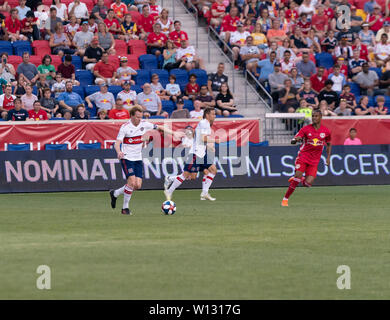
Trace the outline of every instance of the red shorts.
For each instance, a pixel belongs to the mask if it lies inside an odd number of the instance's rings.
[[[311,176],[316,177],[317,173],[318,164],[316,165],[309,164],[297,158],[295,162],[295,171],[299,171],[305,173],[305,175],[306,177],[310,175]]]

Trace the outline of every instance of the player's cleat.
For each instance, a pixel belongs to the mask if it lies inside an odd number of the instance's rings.
[[[126,215],[132,215],[131,211],[127,208],[121,210],[121,214]]]
[[[200,196],[200,200],[207,200],[214,201],[217,199],[212,197],[211,196],[208,192],[207,194],[201,194]]]
[[[169,190],[164,190],[164,193],[167,201],[170,201],[171,200],[172,194],[167,191]]]
[[[283,199],[281,205],[281,206],[286,207],[288,207],[288,199]]]
[[[109,194],[110,192],[111,202],[111,207],[114,209],[116,207],[116,203],[117,197],[114,196],[114,190],[110,190]]]
[[[173,182],[173,180],[171,180],[169,176],[166,176],[164,182],[164,189],[167,190],[169,189]]]
[[[289,178],[288,181],[290,184],[291,182],[294,178],[294,176],[293,176]]]

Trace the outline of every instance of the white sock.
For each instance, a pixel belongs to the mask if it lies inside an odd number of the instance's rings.
[[[120,188],[115,190],[114,192],[114,196],[117,197],[125,192],[124,191],[126,185],[124,185],[124,186]]]
[[[207,194],[215,176],[214,174],[210,173],[208,175],[203,177],[202,186],[202,194],[206,195]]]
[[[132,187],[126,184],[124,188],[124,196],[123,205],[123,209],[128,208],[129,208],[129,203],[132,195],[133,189]]]
[[[178,187],[184,182],[185,178],[183,174],[182,174],[175,177],[174,176],[174,180],[171,185],[168,191],[171,195],[175,190]]]

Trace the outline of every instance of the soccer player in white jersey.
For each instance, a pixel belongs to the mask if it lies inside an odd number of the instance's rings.
[[[130,111],[130,120],[121,126],[114,146],[128,182],[122,187],[116,190],[110,190],[111,204],[112,209],[116,207],[116,201],[119,195],[123,194],[124,196],[123,205],[121,213],[123,214],[130,215],[129,204],[132,194],[136,190],[141,188],[143,172],[142,151],[143,142],[147,140],[143,137],[145,133],[151,130],[158,130],[173,135],[175,139],[180,139],[183,134],[179,132],[175,133],[171,130],[163,126],[157,125],[142,119],[143,114],[143,110],[141,106],[135,105]]]
[[[183,173],[173,178],[167,177],[164,185],[165,189],[164,192],[167,200],[171,200],[174,190],[180,186],[186,179],[190,179],[200,171],[208,170],[208,174],[204,177],[202,185],[202,192],[200,196],[200,200],[206,200],[215,201],[216,199],[210,196],[209,189],[217,172],[216,166],[212,163],[207,155],[207,148],[214,149],[214,143],[219,142],[219,139],[215,139],[211,138],[211,127],[215,119],[215,112],[214,108],[207,107],[204,111],[203,118],[198,124],[195,130],[195,134],[194,141],[190,149],[184,169]]]

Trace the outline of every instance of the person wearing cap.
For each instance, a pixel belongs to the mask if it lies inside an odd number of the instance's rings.
[[[285,84],[285,80],[289,77],[281,71],[281,66],[280,62],[275,62],[273,67],[274,71],[270,74],[269,75],[268,79],[271,90],[271,94],[274,100],[274,102],[277,102],[279,98],[279,94],[284,88]]]
[[[379,94],[378,91],[379,80],[378,76],[376,72],[372,70],[369,70],[369,64],[365,62],[362,66],[362,71],[356,75],[353,79],[354,82],[358,84],[361,90],[361,95],[366,95],[371,96]]]
[[[179,98],[176,102],[176,108],[172,113],[170,118],[173,119],[177,119],[190,118],[189,110],[188,109],[184,109],[184,100],[181,98]]]
[[[134,69],[127,65],[128,61],[128,59],[126,56],[122,56],[120,59],[120,66],[116,71],[116,75],[115,77],[122,83],[125,81],[129,81],[131,85],[135,85],[135,84],[134,80],[131,80],[132,75],[136,75],[138,73]]]
[[[352,5],[351,8],[351,32],[358,34],[361,30],[361,27],[364,21],[362,17],[361,16],[357,14],[357,10],[356,6]]]
[[[108,92],[108,87],[106,83],[101,83],[100,86],[100,91],[98,91],[86,97],[85,98],[85,102],[87,102],[89,108],[93,108],[93,106],[92,102],[94,102],[98,110],[104,109],[108,111],[112,109],[115,105],[115,100],[113,94],[110,92]]]
[[[377,67],[381,67],[385,66],[389,61],[390,63],[390,44],[388,41],[388,35],[384,32],[381,36],[381,42],[377,44],[376,45],[374,49],[375,62],[376,62]]]
[[[344,37],[343,37],[339,43],[338,47],[337,45],[334,52],[334,56],[338,57],[342,57],[348,60],[349,59],[353,56],[353,52],[352,47],[348,42],[348,38]]]
[[[128,110],[124,108],[123,102],[121,98],[117,97],[115,105],[115,108],[111,109],[108,114],[109,118],[112,119],[129,119],[130,117],[129,111]]]
[[[368,47],[373,47],[375,44],[375,35],[373,31],[369,29],[369,24],[365,22],[365,23],[362,24],[362,29],[358,34],[359,38],[360,38],[362,43],[366,45]]]
[[[103,53],[103,49],[99,46],[98,36],[94,36],[90,44],[85,51],[83,59],[83,61],[86,65],[86,69],[92,71],[92,70],[98,61],[100,61]]]
[[[233,59],[235,62],[235,64],[238,68],[238,60],[239,54],[241,47],[245,46],[245,44],[247,37],[251,35],[250,34],[249,32],[244,30],[243,24],[241,22],[237,23],[237,31],[232,32],[230,38],[230,43],[233,53]]]
[[[375,33],[377,33],[382,27],[383,23],[385,20],[385,19],[382,15],[381,10],[382,10],[380,5],[376,4],[374,7],[373,13],[368,16],[367,21],[369,24],[371,30]]]
[[[128,81],[124,81],[122,85],[123,90],[118,93],[117,98],[119,98],[121,99],[123,103],[125,108],[129,109],[133,106],[134,106],[137,99],[137,95],[136,91],[132,90],[131,89],[130,82]]]
[[[33,12],[31,10],[26,13],[26,17],[21,21],[21,33],[27,37],[30,41],[37,40],[39,40],[39,30],[37,24],[39,19],[35,17]]]
[[[377,43],[381,42],[381,35],[383,34],[387,34],[388,38],[387,43],[390,43],[390,21],[388,20],[387,20],[383,22],[383,27],[377,32],[376,37],[375,39]]]
[[[76,33],[73,38],[72,44],[76,49],[76,54],[80,56],[84,56],[85,52],[86,49],[91,42],[94,36],[94,34],[93,33],[89,31],[89,26],[88,21],[83,21],[81,25],[81,31],[76,32]]]

